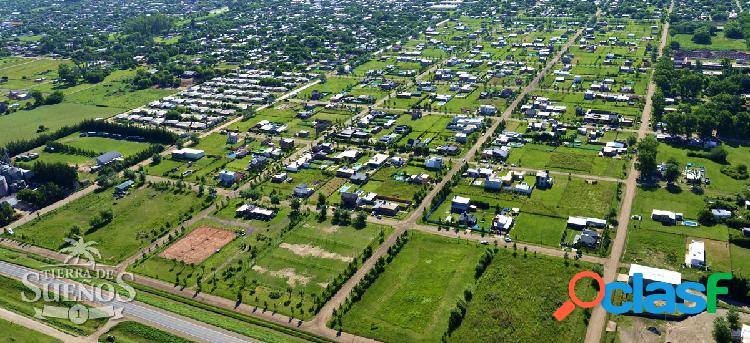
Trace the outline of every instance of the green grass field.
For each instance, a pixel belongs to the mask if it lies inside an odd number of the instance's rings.
[[[689,163],[694,164],[692,165],[705,167],[706,171],[706,175],[711,181],[710,185],[705,185],[704,189],[707,195],[731,195],[750,184],[747,180],[736,180],[722,173],[721,168],[723,165],[704,158],[690,157],[688,155],[689,150],[681,148],[670,146],[666,144],[659,144],[657,158],[658,162],[665,162],[670,158],[675,158],[680,164],[680,168],[684,168]],[[750,147],[744,146],[731,146],[726,144],[722,146],[728,151],[727,160],[730,164],[735,165],[742,163],[747,164],[750,159]],[[682,186],[685,192],[689,192],[689,187]]]
[[[202,201],[191,193],[176,193],[172,191],[160,191],[152,188],[144,187],[137,189],[131,189],[130,194],[120,199],[115,199],[109,189],[87,195],[26,224],[16,230],[16,235],[20,240],[49,249],[58,250],[72,226],[79,225],[86,241],[95,241],[101,254],[99,261],[110,264],[115,264],[123,260],[149,244],[154,239],[175,227],[188,216],[200,208]],[[114,214],[113,221],[92,233],[87,232],[90,228],[90,222],[101,210],[111,209]]]
[[[746,51],[748,47],[744,39],[734,39],[726,38],[721,32],[711,37],[711,44],[699,44],[692,42],[692,34],[677,34],[670,36],[670,41],[674,41],[679,42],[681,49],[686,50],[731,50]]]
[[[356,302],[343,318],[343,327],[345,331],[386,342],[437,342],[448,327],[448,315],[466,288],[472,288],[474,281],[474,267],[485,248],[476,243],[413,232],[409,241],[381,275],[367,290],[360,301]]]
[[[0,115],[0,145],[6,144],[11,141],[15,140],[32,138],[36,136],[39,125],[43,125],[51,130],[55,130],[67,125],[75,124],[86,119],[103,118],[109,117],[120,112],[118,108],[110,108],[70,103],[62,103],[62,104],[43,106],[37,108],[29,111],[18,111],[8,115]]]
[[[61,341],[36,331],[6,320],[0,319],[0,332],[3,332],[3,336],[0,340],[3,343],[48,343],[61,342]]]
[[[102,154],[111,151],[115,151],[120,152],[124,157],[134,155],[148,148],[149,144],[145,143],[99,137],[79,137],[79,133],[75,133],[69,136],[59,139],[58,142],[73,147]]]
[[[624,178],[626,171],[626,162],[622,160],[598,156],[598,150],[592,150],[575,148],[559,147],[553,147],[535,144],[526,144],[524,147],[511,149],[511,153],[506,162],[510,164],[515,164],[522,167],[538,169],[548,169],[581,174],[605,176],[620,178]]]
[[[571,263],[567,267],[562,259],[543,256],[525,256],[520,250],[515,258],[509,250],[501,250],[475,286],[473,301],[469,303],[466,315],[460,327],[448,338],[448,342],[580,342],[585,335],[587,327],[587,317],[582,309],[576,309],[564,322],[557,322],[551,315],[568,297],[567,289],[570,278],[579,271],[592,269],[590,264]],[[595,292],[588,282],[582,281],[577,284],[576,293],[582,300],[586,301],[593,298]]]
[[[189,343],[193,341],[172,334],[143,324],[137,322],[125,321],[117,324],[108,331],[98,338],[100,342],[108,342],[108,337],[114,337],[116,343],[147,343],[152,342],[175,343]]]

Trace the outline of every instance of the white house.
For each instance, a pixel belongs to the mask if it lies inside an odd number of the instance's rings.
[[[698,268],[705,268],[705,245],[703,241],[697,241],[693,240],[689,245],[687,254],[685,256],[685,265],[689,267]]]
[[[628,275],[629,277],[629,283],[632,284],[633,276],[636,274],[642,274],[645,285],[652,282],[664,282],[675,286],[682,283],[681,273],[673,271],[634,264],[631,264]]]
[[[669,211],[655,209],[652,210],[651,219],[655,221],[670,224],[674,224],[678,221],[683,221],[683,213],[677,213]]]
[[[381,166],[382,164],[386,162],[389,156],[385,154],[382,154],[378,153],[370,159],[367,163],[368,166],[372,168],[376,168]]]
[[[184,148],[182,149],[176,149],[171,152],[173,158],[178,159],[182,159],[195,161],[205,156],[205,151],[196,149],[188,148]]]
[[[732,212],[724,209],[712,209],[711,211],[713,215],[716,219],[726,219],[731,217],[732,216]]]

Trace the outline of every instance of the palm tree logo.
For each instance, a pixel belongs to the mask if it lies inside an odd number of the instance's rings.
[[[60,253],[67,254],[67,256],[63,263],[68,264],[75,258],[76,265],[82,257],[90,262],[92,265],[95,264],[95,258],[101,258],[101,256],[98,249],[93,246],[98,243],[94,241],[85,242],[82,236],[78,236],[78,240],[67,238],[64,240],[70,245],[60,250]]]

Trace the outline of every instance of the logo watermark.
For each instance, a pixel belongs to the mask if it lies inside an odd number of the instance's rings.
[[[718,286],[719,281],[732,279],[732,273],[716,273],[709,276],[705,285],[695,282],[683,282],[677,285],[665,282],[650,282],[644,279],[642,273],[634,273],[628,283],[622,282],[613,282],[605,284],[601,276],[593,271],[578,272],[569,282],[568,287],[569,300],[565,301],[552,315],[558,322],[563,320],[574,311],[576,307],[587,308],[592,308],[600,304],[608,313],[619,314],[630,312],[635,313],[666,314],[678,312],[684,314],[696,314],[706,311],[710,313],[716,313],[717,295],[728,294],[728,288]],[[576,294],[575,287],[577,282],[584,278],[590,278],[598,284],[598,294],[592,301],[582,301]],[[619,305],[614,304],[612,296],[615,290],[632,296],[632,301],[624,301]],[[689,306],[684,302],[690,302],[694,306]],[[700,294],[706,293],[705,300]]]
[[[62,264],[47,265],[41,270],[24,274],[21,281],[29,291],[21,291],[22,301],[36,304],[40,302],[48,303],[40,307],[34,307],[35,317],[39,319],[53,318],[66,319],[74,324],[81,325],[89,320],[103,318],[118,319],[123,317],[123,304],[134,300],[136,294],[135,289],[126,281],[133,281],[133,274],[97,267],[96,258],[102,258],[93,241],[85,241],[81,236],[77,239],[66,239],[68,245],[59,251],[66,256]],[[86,306],[91,303],[96,306]]]

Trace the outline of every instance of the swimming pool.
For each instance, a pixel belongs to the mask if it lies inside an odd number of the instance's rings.
[[[700,225],[696,222],[692,221],[683,221],[683,225],[691,227],[696,227]]]

